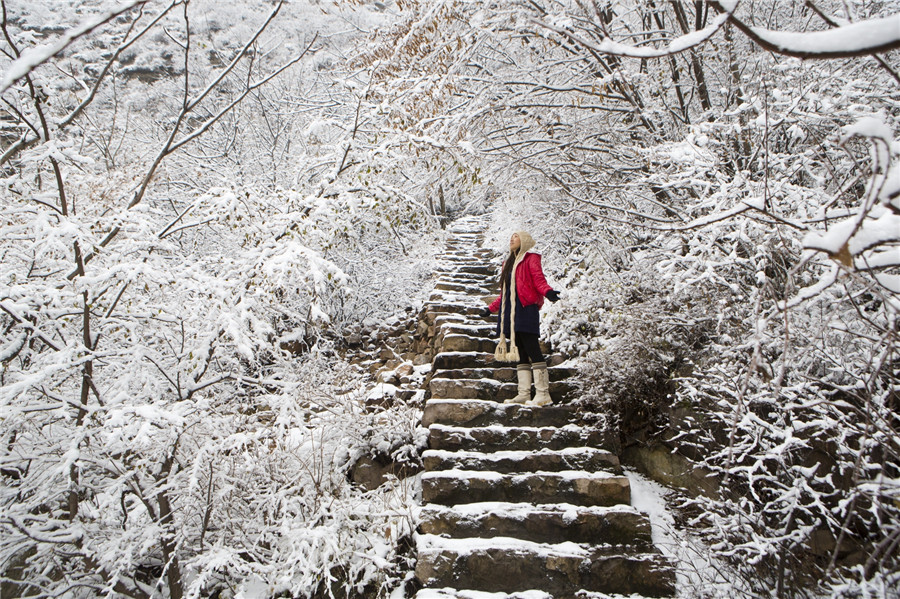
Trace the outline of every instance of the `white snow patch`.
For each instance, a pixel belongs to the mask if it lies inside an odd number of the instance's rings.
[[[730,599],[736,596],[735,586],[739,580],[737,576],[728,577],[729,571],[728,566],[712,558],[712,551],[700,540],[677,528],[674,517],[667,506],[665,498],[669,491],[663,486],[633,471],[626,469],[626,474],[631,484],[632,506],[648,515],[651,523],[651,535],[653,543],[663,554],[674,562],[677,575],[677,598],[682,599],[693,599],[698,596],[698,591],[703,588],[704,596],[710,599]]]

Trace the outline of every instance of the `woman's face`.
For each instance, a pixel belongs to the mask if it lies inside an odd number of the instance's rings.
[[[521,241],[519,235],[515,233],[511,236],[509,245],[512,252],[517,252],[521,246]]]

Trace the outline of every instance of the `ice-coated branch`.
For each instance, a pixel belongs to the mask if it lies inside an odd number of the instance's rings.
[[[841,26],[825,31],[803,32],[782,32],[749,25],[732,13],[738,3],[728,3],[711,0],[709,5],[721,12],[706,28],[677,37],[663,48],[643,47],[620,43],[608,38],[595,42],[586,39],[566,28],[533,18],[532,23],[561,35],[582,47],[601,54],[643,59],[667,57],[696,47],[712,38],[726,23],[730,23],[763,48],[774,53],[805,59],[823,59],[846,58],[873,55],[900,48],[900,13]]]
[[[549,24],[543,21],[533,20],[532,23],[555,32],[567,38],[574,43],[598,53],[642,59],[666,57],[699,46],[709,39],[728,21],[729,13],[723,13],[704,29],[686,34],[671,41],[669,45],[663,48],[640,47],[624,44],[605,38],[598,43],[589,41],[567,29]]]
[[[872,55],[900,48],[900,13],[885,17],[852,23],[824,31],[808,32],[785,32],[750,26],[730,13],[724,12],[732,24],[760,46],[774,53],[805,59],[822,59],[847,58]],[[725,11],[720,2],[712,0],[709,4],[718,10]]]

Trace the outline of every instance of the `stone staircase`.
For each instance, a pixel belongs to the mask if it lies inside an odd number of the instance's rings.
[[[477,316],[488,298],[497,297],[496,274],[500,256],[482,247],[482,230],[475,218],[456,220],[440,267],[441,277],[424,311],[434,355],[423,424],[429,428],[429,449],[423,454],[422,507],[417,544],[416,580],[423,586],[416,598],[477,597],[479,592],[500,593],[492,596],[543,597],[607,596],[613,594],[665,597],[675,595],[674,568],[653,548],[649,518],[631,506],[629,479],[623,475],[615,452],[615,439],[604,431],[580,426],[575,409],[565,403],[575,392],[567,380],[573,373],[558,356],[548,356],[554,405],[540,408],[501,403],[516,394],[515,364],[493,364],[494,340],[489,337],[494,321]]]

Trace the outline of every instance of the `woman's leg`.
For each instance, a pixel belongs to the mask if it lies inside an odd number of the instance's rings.
[[[519,351],[519,364],[536,364],[544,361],[539,342],[539,337],[537,334],[521,332],[517,331],[515,339],[516,345]]]
[[[531,390],[533,379],[533,375],[531,361],[536,357],[542,361],[538,339],[538,336],[533,334],[516,332],[515,342],[519,353],[519,362],[517,368],[517,372],[518,394],[513,398],[509,399],[504,403],[524,403],[531,400]]]
[[[516,332],[516,343],[520,356],[520,363],[519,368],[523,367],[523,359],[531,362],[532,378],[535,389],[535,395],[533,399],[528,401],[528,405],[538,407],[550,404],[552,400],[549,394],[549,374],[539,344],[539,336],[535,334]]]

